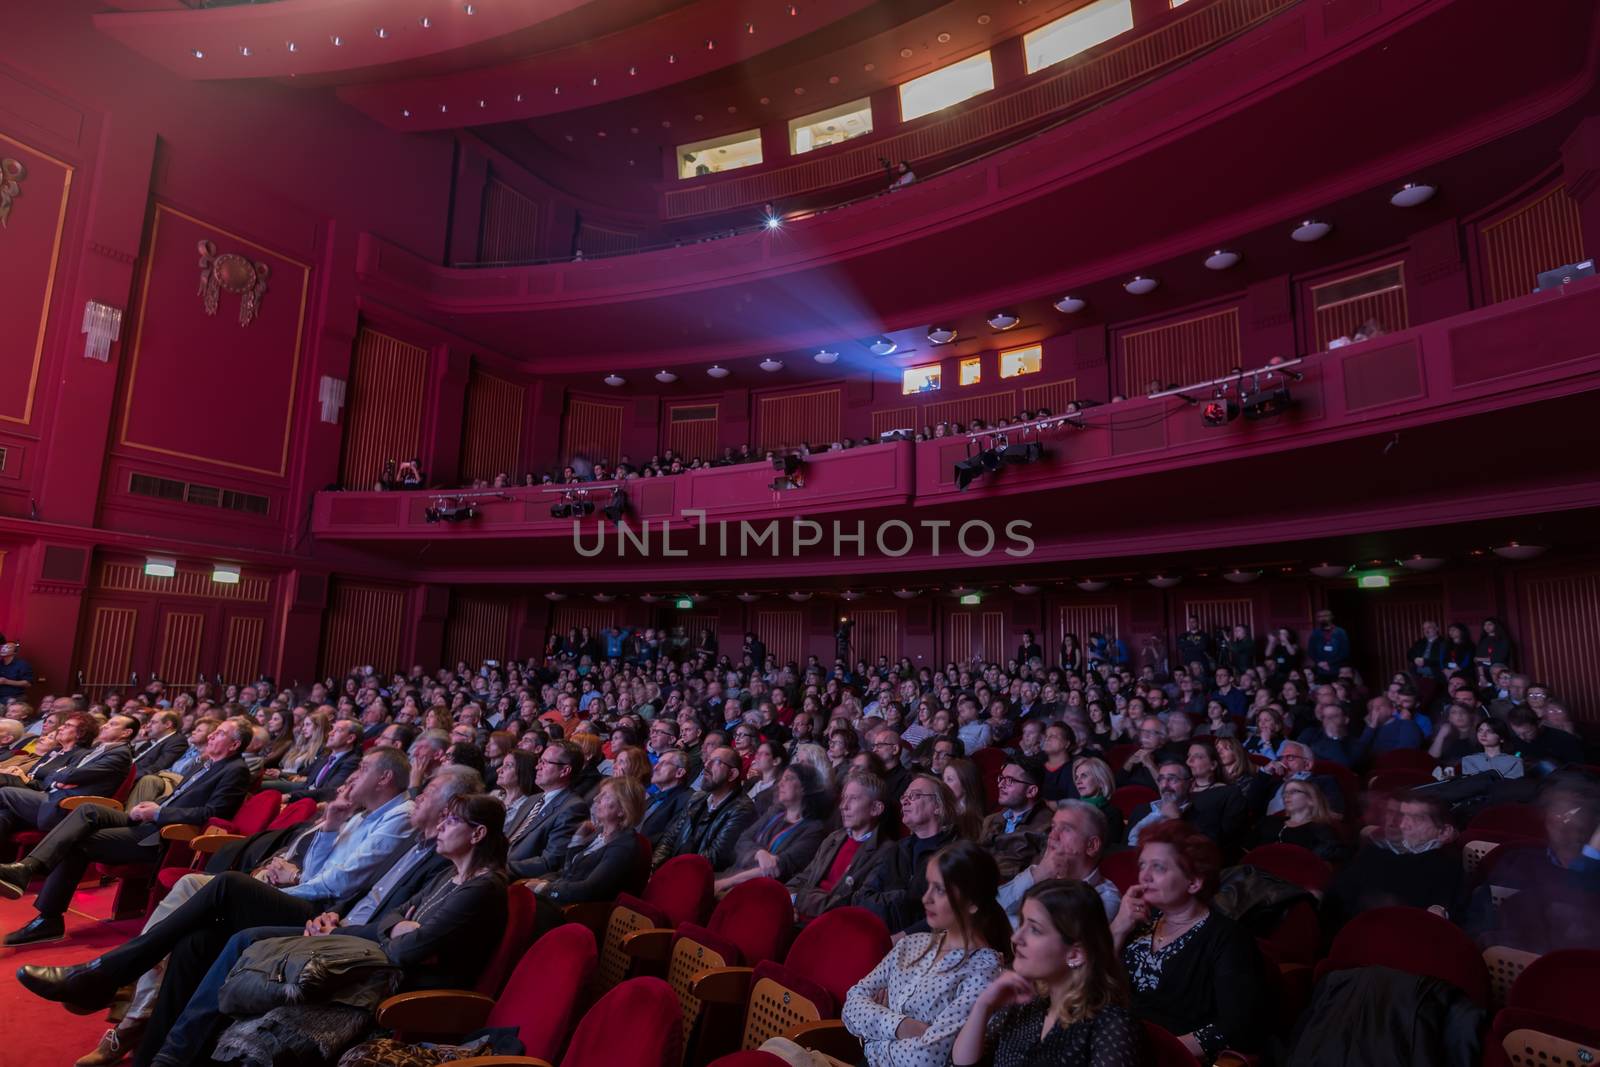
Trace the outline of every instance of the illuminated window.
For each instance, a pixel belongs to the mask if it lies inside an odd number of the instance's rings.
[[[763,162],[759,130],[747,130],[678,147],[679,174],[681,180],[760,164]]]
[[[960,372],[960,385],[965,386],[977,384],[981,381],[981,357],[969,357],[961,361],[959,366]]]
[[[903,395],[935,392],[941,388],[941,372],[940,365],[934,364],[925,366],[909,368],[903,372]]]
[[[799,154],[871,133],[873,128],[870,100],[865,98],[789,121],[789,145],[792,154]]]
[[[993,69],[988,51],[977,55],[899,85],[902,121],[908,121],[950,106],[994,88]]]
[[[1133,25],[1131,0],[1095,0],[1088,4],[1044,26],[1024,35],[1026,69],[1029,74],[1070,58],[1092,47],[1131,29]]]
[[[1037,372],[1041,370],[1042,362],[1042,345],[1034,345],[1000,352],[1000,377],[1003,379]]]

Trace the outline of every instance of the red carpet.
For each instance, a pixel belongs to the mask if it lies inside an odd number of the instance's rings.
[[[20,988],[15,979],[16,968],[28,963],[56,965],[83,961],[139,932],[143,920],[103,921],[110,913],[115,887],[90,888],[87,884],[77,895],[66,918],[66,940],[18,949],[0,948],[0,1044],[0,1067],[69,1067],[80,1056],[93,1049],[108,1025],[103,1015],[80,1017],[53,1003],[42,1000]],[[10,932],[34,918],[31,893],[19,901],[0,900],[0,932]]]

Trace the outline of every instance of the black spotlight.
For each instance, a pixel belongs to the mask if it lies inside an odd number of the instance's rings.
[[[613,491],[609,502],[604,506],[603,511],[605,518],[615,524],[619,524],[626,513],[628,505],[626,496],[621,487],[617,486]]]
[[[1044,455],[1042,445],[1038,440],[1031,440],[1026,442],[1009,444],[1000,450],[1001,459],[1008,465],[1025,465],[1040,462]]]
[[[1207,427],[1219,427],[1225,425],[1238,417],[1240,412],[1239,406],[1232,400],[1217,398],[1208,402],[1203,406],[1201,414],[1202,424]]]
[[[804,486],[804,460],[797,454],[792,453],[772,458],[772,469],[780,474],[773,480],[770,487],[774,492],[798,489]]]
[[[586,498],[586,493],[573,492],[565,495],[551,507],[551,515],[555,518],[579,518],[593,514],[596,505]]]
[[[1004,463],[1000,448],[991,447],[982,450],[978,455],[978,462],[983,470],[990,473],[998,471]]]
[[[1281,415],[1293,407],[1294,403],[1287,384],[1283,384],[1269,391],[1258,391],[1244,401],[1242,412],[1245,418],[1252,421],[1261,420]]]
[[[970,456],[955,462],[954,467],[954,477],[956,485],[959,491],[965,491],[974,479],[984,472],[984,468],[978,457]]]

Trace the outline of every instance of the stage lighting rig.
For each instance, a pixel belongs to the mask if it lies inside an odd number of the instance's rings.
[[[626,495],[619,484],[613,490],[609,502],[603,507],[602,512],[607,520],[615,524],[620,524],[628,509],[628,503]]]
[[[589,489],[572,489],[562,493],[559,500],[551,506],[551,515],[555,518],[581,518],[594,514],[595,504],[589,497]]]
[[[805,482],[803,458],[794,452],[780,456],[775,456],[772,461],[772,469],[779,474],[773,480],[770,487],[774,492],[793,490],[803,488]]]
[[[470,521],[476,517],[478,513],[474,504],[463,497],[438,497],[424,512],[425,521],[430,524],[443,523],[457,524]]]

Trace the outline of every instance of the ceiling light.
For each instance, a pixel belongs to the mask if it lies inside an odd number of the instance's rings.
[[[593,600],[598,603],[607,604],[614,602],[616,598],[615,594],[605,593],[594,593]]]
[[[1147,579],[1147,583],[1152,586],[1159,589],[1166,589],[1175,586],[1181,582],[1181,577],[1172,575],[1157,575]]]
[[[950,595],[958,597],[965,597],[973,594],[977,591],[963,585],[959,585],[949,590]]]
[[[637,76],[637,66],[630,66],[628,69],[628,74],[631,76]]]
[[[663,384],[670,384],[676,381],[679,377],[674,373],[664,369],[654,375],[655,380]]]
[[[197,59],[203,59],[205,54],[201,49],[192,49],[191,52],[192,56]]]
[[[764,371],[771,373],[782,369],[783,365],[781,361],[768,357],[758,365]]]
[[[748,35],[755,35],[756,29],[752,22],[747,22],[745,25],[745,30]]]
[[[389,33],[385,27],[377,27],[374,32],[379,39],[386,39],[389,37]]]
[[[339,34],[330,35],[330,42],[335,47],[342,47],[342,38]]]
[[[788,8],[788,14],[792,17],[797,16],[799,12],[797,5],[791,4]]]
[[[552,602],[558,602],[567,599],[567,594],[556,591],[550,591],[543,595],[546,599]]]
[[[840,599],[852,603],[863,598],[864,594],[853,590],[846,590],[840,593]]]
[[[463,9],[464,13],[467,15],[474,15],[476,11],[474,4],[470,3],[465,3]]]
[[[811,592],[796,591],[786,594],[790,600],[798,603],[802,603],[811,599],[814,594]]]
[[[1322,578],[1330,579],[1344,576],[1350,569],[1348,565],[1341,565],[1324,562],[1309,568],[1309,572],[1313,575]]]
[[[1069,295],[1062,297],[1055,301],[1053,306],[1059,311],[1065,314],[1074,314],[1084,309],[1086,305],[1086,301],[1078,297]]]
[[[439,107],[440,113],[448,113],[448,105],[442,103]]]
[[[1307,243],[1319,240],[1328,234],[1332,228],[1331,224],[1315,219],[1305,219],[1291,233],[1291,237],[1298,242]]]
[[[1549,546],[1526,544],[1513,541],[1509,544],[1491,549],[1495,554],[1504,558],[1515,561],[1524,561],[1533,559],[1544,554]]]
[[[429,29],[432,25],[431,18],[425,15],[419,18],[419,24],[422,29]]]
[[[1236,568],[1223,572],[1222,578],[1236,584],[1246,584],[1257,580],[1262,577],[1262,571],[1258,569],[1250,570]]]
[[[1080,590],[1090,593],[1094,593],[1102,591],[1108,587],[1110,583],[1108,581],[1099,579],[1081,579],[1074,583]]]
[[[145,559],[144,572],[147,576],[167,578],[174,577],[176,572],[176,562],[173,558],[152,556]]]
[[[599,83],[599,80],[597,76],[593,76],[595,77],[591,77],[591,81],[590,83],[592,87],[597,87]]]
[[[486,108],[486,100],[481,98],[478,101],[478,105],[480,109]]]
[[[252,56],[253,52],[251,48],[247,46],[240,46],[239,51],[240,56],[248,58]]]
[[[714,39],[707,39],[705,42],[705,47],[707,51],[712,51],[715,47],[715,43]]]
[[[1229,269],[1238,263],[1241,257],[1238,253],[1228,250],[1217,249],[1205,259],[1204,264],[1210,270],[1219,271]]]
[[[957,331],[947,326],[932,326],[927,333],[927,337],[930,342],[937,345],[949,344],[957,337]]]
[[[653,604],[661,601],[663,598],[657,594],[649,593],[640,594],[639,599],[642,603]]]
[[[675,53],[669,53],[667,60],[669,64],[676,64],[676,57]]]
[[[898,348],[897,343],[886,337],[880,337],[869,343],[868,348],[875,356],[887,356],[893,354]]]
[[[1036,585],[1025,583],[1021,583],[1010,586],[1011,590],[1018,595],[1030,596],[1038,593],[1039,587]]]
[[[1000,311],[992,315],[986,320],[991,329],[998,331],[1005,331],[1013,328],[1020,323],[1020,317],[1008,311]]]
[[[291,40],[292,41],[286,41],[285,44],[287,51],[291,53],[297,53],[298,49],[297,43]]]
[[[241,566],[233,564],[220,564],[214,564],[211,579],[214,583],[236,585],[241,581]]]
[[[404,118],[410,118],[412,113],[409,109],[403,109],[402,114]]]
[[[613,387],[619,387],[625,384],[625,379],[619,375],[613,373],[606,376],[603,380],[606,385]]]
[[[826,365],[830,365],[836,362],[839,357],[839,353],[823,349],[819,349],[813,356],[814,361],[820,364]]]
[[[752,592],[743,592],[736,594],[735,598],[742,602],[747,604],[757,602],[760,598],[760,594]]]
[[[716,364],[707,369],[706,373],[711,377],[715,379],[722,379],[727,377],[730,373],[728,369]]]
[[[1145,295],[1155,290],[1160,283],[1156,278],[1137,275],[1124,284],[1124,289],[1129,293],[1135,295]]]
[[[1398,565],[1409,570],[1423,572],[1436,570],[1444,564],[1445,560],[1437,557],[1428,557],[1420,555],[1414,555],[1405,559],[1397,560]]]
[[[1390,197],[1390,203],[1395,206],[1406,208],[1418,206],[1430,200],[1436,193],[1437,189],[1434,185],[1424,182],[1408,182]]]
[[[907,600],[913,599],[920,595],[919,590],[904,588],[893,590],[893,595],[900,599]]]

